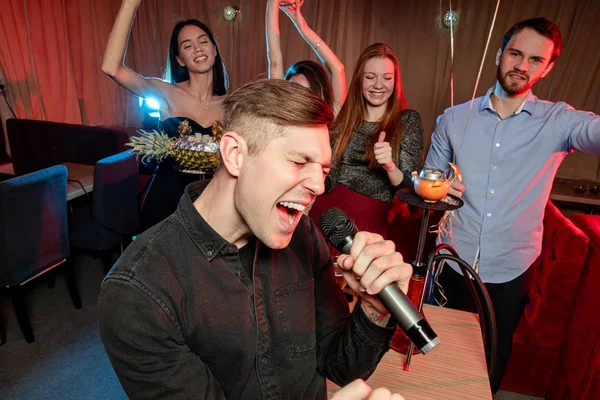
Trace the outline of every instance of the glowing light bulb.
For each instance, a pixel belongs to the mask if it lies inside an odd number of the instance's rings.
[[[449,10],[444,14],[443,19],[443,23],[448,29],[452,25],[453,30],[457,25],[459,21],[459,16],[457,12],[453,10]]]
[[[224,18],[228,21],[233,21],[237,16],[240,12],[239,7],[235,6],[226,6],[223,13]]]

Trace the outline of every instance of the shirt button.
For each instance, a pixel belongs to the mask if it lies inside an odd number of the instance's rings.
[[[227,250],[229,254],[233,254],[237,252],[237,247],[234,245],[230,245],[232,246],[229,246]]]
[[[210,249],[208,252],[207,250],[207,255],[210,257],[212,257],[213,253]]]
[[[491,191],[490,189],[490,193],[493,194],[496,192],[492,189]]]
[[[266,357],[263,357],[261,360],[261,364],[264,365],[266,365],[267,361]]]
[[[241,271],[240,273],[240,277],[243,278],[245,277],[245,275],[244,271]]]
[[[484,241],[488,239],[487,238],[486,236],[483,236],[483,239]]]
[[[494,171],[498,169],[497,168],[496,166],[493,166],[493,169]]]
[[[495,145],[496,147],[500,147],[500,143],[496,143]]]
[[[502,120],[501,122],[503,125],[506,121],[507,120]]]
[[[492,214],[491,213],[487,213],[487,217],[491,217]]]

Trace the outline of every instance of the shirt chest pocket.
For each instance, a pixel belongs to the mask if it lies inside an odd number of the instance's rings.
[[[279,319],[285,339],[288,355],[291,358],[299,358],[305,356],[314,352],[316,347],[315,307],[314,290],[314,280],[310,280],[296,285],[281,289],[277,289],[275,293],[277,304]]]

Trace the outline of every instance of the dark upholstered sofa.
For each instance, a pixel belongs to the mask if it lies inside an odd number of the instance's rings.
[[[501,387],[506,390],[542,397],[546,395],[550,381],[556,369],[562,362],[560,355],[566,332],[571,324],[577,297],[586,266],[590,239],[587,234],[561,213],[552,202],[548,200],[544,218],[544,234],[541,254],[531,267],[534,268],[532,283],[529,293],[529,302],[513,337],[513,351]]]
[[[557,361],[546,394],[547,400],[600,400],[600,316],[600,251],[600,215],[574,214],[569,218],[590,240],[589,248],[584,266],[577,290],[574,294],[575,302],[571,317],[564,335]]]
[[[125,130],[43,121],[20,119],[8,119],[7,124],[7,131],[12,155],[12,159],[15,175],[21,175],[66,162],[70,162],[88,165],[95,165],[96,161],[118,153],[126,149],[125,145],[128,141],[129,135]]]

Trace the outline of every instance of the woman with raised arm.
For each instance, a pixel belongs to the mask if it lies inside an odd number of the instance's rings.
[[[145,98],[153,98],[158,101],[161,119],[160,128],[170,137],[178,137],[182,135],[212,135],[212,125],[222,118],[221,102],[228,89],[227,73],[215,38],[206,25],[194,19],[179,22],[173,29],[169,43],[168,56],[165,72],[163,79],[143,77],[123,64],[133,19],[142,0],[123,0],[122,4],[110,35],[102,65],[102,71],[134,95]],[[178,172],[173,161],[168,159],[158,165],[142,209],[142,229],[148,228],[171,214],[175,209],[186,185],[190,182],[198,179],[198,175]]]
[[[382,43],[376,43],[366,48],[359,57],[354,70],[347,99],[330,130],[333,144],[332,153],[332,169],[326,180],[326,194],[318,197],[309,214],[316,223],[323,212],[332,207],[339,207],[354,221],[359,229],[381,234],[384,238],[389,239],[387,218],[395,192],[400,187],[411,186],[411,172],[416,170],[420,161],[422,149],[422,130],[420,116],[416,111],[409,109],[403,90],[398,59],[391,47]],[[340,254],[329,244],[331,255]]]
[[[267,56],[269,63],[269,79],[283,79],[293,81],[313,90],[329,103],[336,116],[345,100],[347,93],[345,72],[344,65],[326,43],[309,27],[300,10],[303,0],[268,0],[266,18],[267,44]],[[291,65],[284,75],[283,60],[280,41],[279,20],[279,8],[292,20],[301,35],[326,67],[329,73],[325,70],[321,64],[308,60],[299,61]]]

